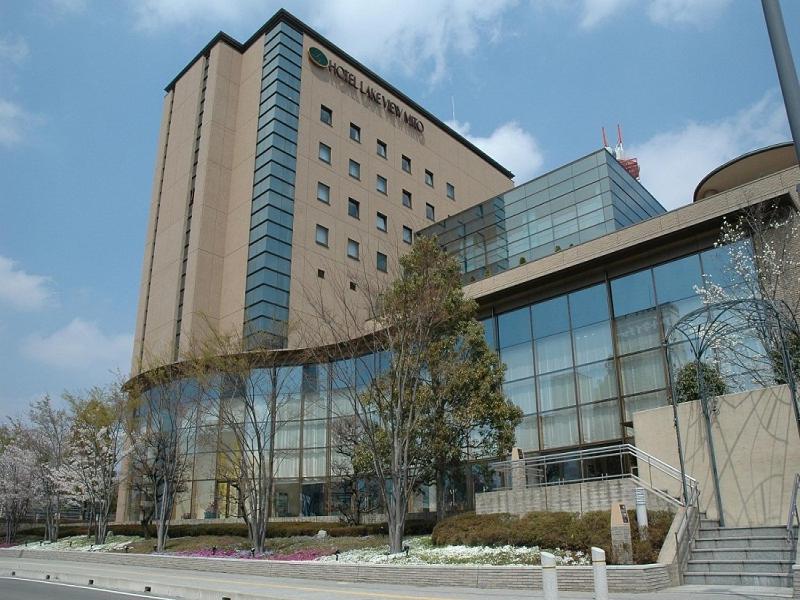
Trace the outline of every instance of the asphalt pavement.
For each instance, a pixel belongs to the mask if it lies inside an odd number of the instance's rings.
[[[119,600],[148,598],[154,600],[159,597],[145,594],[134,594],[108,590],[93,589],[87,586],[78,586],[56,583],[36,581],[7,577],[0,577],[0,600]],[[165,598],[161,600],[173,600]]]

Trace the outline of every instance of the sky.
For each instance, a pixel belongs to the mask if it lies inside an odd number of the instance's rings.
[[[21,415],[32,400],[105,383],[129,368],[158,131],[165,86],[219,29],[244,41],[282,5],[396,86],[517,174],[517,184],[600,148],[602,125],[611,133],[621,123],[627,154],[639,158],[642,183],[669,209],[691,202],[693,188],[709,170],[745,152],[790,138],[760,4],[757,0],[375,0],[309,0],[283,3],[261,0],[0,0],[0,415]],[[784,17],[795,55],[800,56],[800,2],[783,0]]]

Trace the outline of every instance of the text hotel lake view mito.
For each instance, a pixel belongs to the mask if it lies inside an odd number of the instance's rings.
[[[488,341],[506,365],[504,391],[526,414],[517,431],[517,444],[527,455],[635,441],[627,424],[634,412],[669,403],[664,333],[678,318],[702,304],[695,290],[707,275],[725,285],[727,249],[714,247],[722,217],[736,209],[724,181],[760,189],[788,167],[779,146],[723,167],[729,177],[715,177],[715,194],[668,213],[605,147],[515,187],[513,174],[410,98],[283,9],[244,43],[219,33],[166,88],[142,272],[132,371],[134,377],[148,368],[147,357],[171,356],[175,361],[210,328],[238,332],[285,355],[279,414],[270,417],[282,421],[275,439],[275,517],[335,515],[342,493],[333,469],[337,454],[331,444],[331,424],[349,411],[346,390],[356,385],[356,372],[345,381],[325,365],[292,358],[318,328],[309,308],[309,290],[340,284],[344,295],[356,287],[355,275],[387,282],[400,254],[408,251],[415,235],[433,235],[461,267],[466,293],[477,301]],[[205,435],[219,425],[206,417],[192,429],[192,473],[174,511],[177,519],[212,519],[238,516],[235,492],[218,474],[218,438]],[[472,507],[474,492],[492,489],[493,481],[476,469],[454,486],[452,501],[460,507]],[[117,521],[137,520],[142,499],[125,483],[120,488]],[[435,510],[435,492],[425,486],[411,511]],[[685,357],[686,349],[676,345],[669,357]],[[769,197],[785,198],[789,192],[780,188]],[[729,175],[746,171],[746,182]],[[350,303],[362,302],[358,293],[351,293]]]

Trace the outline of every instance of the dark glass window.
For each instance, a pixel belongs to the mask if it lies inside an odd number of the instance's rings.
[[[325,271],[322,269],[318,269],[317,272],[318,278],[320,278],[324,279],[325,277]]]
[[[573,328],[581,327],[609,319],[608,305],[606,287],[603,283],[595,286],[571,293],[569,297],[570,310]]]
[[[403,242],[410,244],[413,242],[413,230],[407,226],[403,226],[403,230],[402,235]]]
[[[566,296],[560,296],[547,301],[534,304],[532,310],[533,312],[534,338],[541,338],[569,330],[569,317]]]
[[[328,246],[328,241],[329,229],[321,225],[317,224],[316,227],[316,243],[323,246]]]
[[[651,272],[649,269],[611,281],[612,296],[615,316],[620,316],[650,308],[655,305],[655,300],[652,283]]]
[[[361,132],[360,127],[350,122],[350,139],[360,143],[361,139]]]
[[[349,175],[356,179],[360,179],[360,164],[350,158],[349,163]]]
[[[425,183],[433,188],[434,184],[434,176],[432,172],[428,170],[425,170]]]
[[[402,205],[408,208],[412,208],[412,193],[406,190],[402,190]]]
[[[387,191],[387,182],[386,178],[380,175],[377,175],[376,180],[376,190],[386,195]]]
[[[446,191],[447,197],[451,199],[455,199],[455,190],[454,185],[448,182],[446,185]]]
[[[327,145],[321,142],[319,144],[319,153],[318,155],[320,160],[329,164],[331,163],[331,148]]]
[[[659,304],[682,299],[696,295],[695,286],[702,287],[703,283],[701,275],[700,260],[698,255],[694,254],[653,268],[656,290],[656,294]]]
[[[483,326],[486,340],[488,345],[490,349],[494,349],[496,347],[495,343],[494,328],[494,322],[493,318],[489,317],[480,321]]]
[[[320,110],[320,120],[324,123],[329,124],[327,125],[332,125],[332,110],[324,105],[321,105]]]
[[[330,202],[330,187],[322,182],[317,182],[317,199],[322,202],[329,204]]]
[[[376,227],[381,231],[386,232],[388,229],[388,221],[387,216],[382,213],[378,212],[376,214]]]
[[[376,149],[377,155],[383,157],[383,158],[387,158],[387,144],[379,139],[377,141]]]
[[[432,204],[426,203],[426,216],[429,220],[434,221],[435,221],[435,208]]]
[[[378,270],[383,272],[387,272],[388,268],[388,260],[386,255],[380,252],[377,252],[376,259],[376,265]]]
[[[498,316],[499,347],[502,348],[526,342],[531,340],[531,333],[530,312],[529,307],[525,307],[502,314]]]
[[[348,215],[359,220],[360,216],[360,203],[356,200],[352,198],[348,198]]]
[[[358,261],[360,253],[360,244],[356,241],[348,238],[347,247],[347,256]]]
[[[402,155],[401,164],[402,162],[402,170],[408,173],[411,173],[411,160],[408,156]]]

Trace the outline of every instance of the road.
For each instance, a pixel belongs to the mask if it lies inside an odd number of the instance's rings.
[[[124,593],[115,591],[99,590],[83,586],[74,586],[63,584],[28,580],[6,577],[0,577],[0,599],[5,600],[122,600],[128,599],[133,600],[144,598],[155,600],[157,596]],[[161,600],[173,600],[164,598]]]

